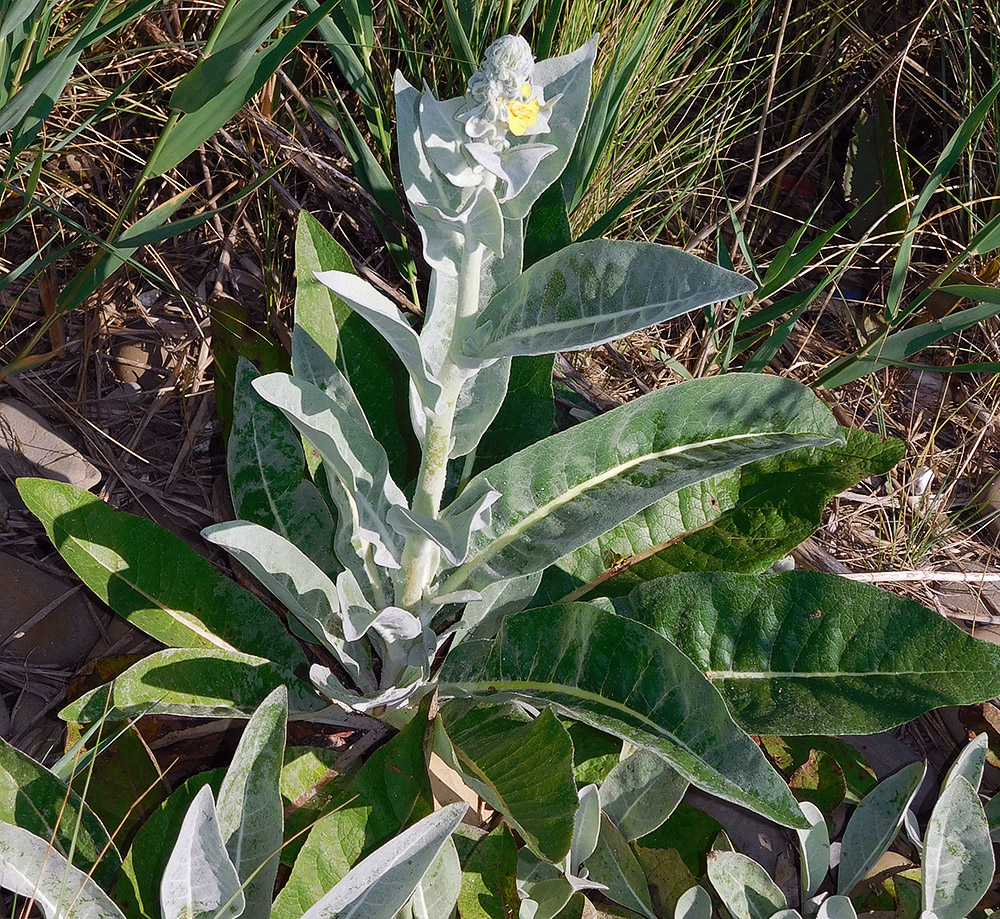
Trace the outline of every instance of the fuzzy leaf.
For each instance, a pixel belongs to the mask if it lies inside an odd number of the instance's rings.
[[[305,666],[306,659],[298,643],[286,632],[279,618],[255,597],[221,574],[176,536],[152,521],[116,511],[93,495],[74,486],[45,479],[20,479],[17,485],[26,504],[41,521],[56,548],[83,582],[120,615],[167,646],[210,649],[265,656],[291,671]]]
[[[753,461],[801,447],[836,442],[842,438],[830,413],[805,387],[772,376],[730,374],[668,387],[534,444],[475,477],[467,487],[477,493],[485,480],[503,496],[492,507],[490,527],[476,534],[468,561],[443,579],[443,593],[465,587],[476,589],[498,580],[529,574],[542,569],[665,497],[688,486]]]
[[[1000,694],[1000,648],[972,637],[930,609],[870,586],[818,572],[794,571],[764,577],[715,573],[680,575],[657,579],[635,589],[617,609],[647,625],[680,648],[718,686],[738,721],[750,732],[767,734],[872,733],[887,729],[942,705],[970,704]]]
[[[521,699],[537,707],[551,705],[556,713],[576,719],[645,749],[653,750],[692,783],[716,795],[752,809],[785,825],[804,826],[806,822],[787,787],[751,740],[734,724],[719,692],[681,652],[650,629],[589,604],[579,603],[533,610],[506,617],[495,641],[466,640],[447,657],[440,675],[440,694],[494,700]]]
[[[592,240],[572,244],[539,261],[495,295],[477,317],[474,335],[461,344],[465,356],[477,361],[521,355],[537,355],[591,348],[705,306],[751,292],[756,285],[742,276],[706,262],[681,250],[656,244],[606,240]]]
[[[289,688],[289,709],[294,713],[319,712],[324,706],[323,701],[305,684],[274,663],[261,658],[231,652],[189,649],[168,649],[150,655],[136,663],[112,682],[87,693],[64,708],[60,713],[62,720],[87,723],[102,719],[117,720],[149,714],[165,713],[199,717],[248,718],[272,691],[282,684]],[[109,685],[112,699],[108,702]]]
[[[220,830],[216,807],[210,787],[204,786],[195,797],[186,815],[164,871],[161,886],[161,907],[163,919],[236,919],[243,914],[246,903],[237,872],[227,852]]]

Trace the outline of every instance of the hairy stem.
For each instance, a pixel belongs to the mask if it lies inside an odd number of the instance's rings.
[[[434,518],[440,513],[442,496],[445,488],[457,400],[466,375],[453,357],[455,346],[455,328],[453,326],[445,360],[438,374],[442,389],[435,413],[428,418],[422,458],[412,505],[413,512]],[[439,561],[439,550],[426,536],[409,539],[404,552],[402,566],[405,573],[402,606],[411,609],[418,603],[434,575]],[[455,326],[476,313],[478,305],[484,249],[481,245],[464,254],[459,268]]]

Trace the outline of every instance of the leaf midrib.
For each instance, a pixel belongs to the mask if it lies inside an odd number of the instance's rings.
[[[590,477],[577,485],[562,492],[515,523],[504,533],[491,542],[476,556],[468,560],[451,575],[440,589],[440,593],[450,593],[462,585],[476,569],[520,537],[535,524],[544,519],[582,494],[642,464],[721,444],[770,438],[778,434],[786,434],[792,438],[814,439],[818,437],[826,444],[831,441],[816,432],[782,432],[769,431],[731,435],[674,446],[663,450],[647,453],[610,467],[601,473]]]

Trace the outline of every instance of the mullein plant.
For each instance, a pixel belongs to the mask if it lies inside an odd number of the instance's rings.
[[[501,412],[526,423],[529,409],[510,385],[512,360],[589,348],[754,288],[745,278],[676,249],[649,243],[595,240],[567,244],[524,269],[525,226],[544,192],[558,185],[585,118],[597,40],[567,55],[536,63],[524,39],[506,35],[491,46],[463,96],[442,101],[396,77],[399,165],[432,277],[419,332],[389,299],[354,273],[345,255],[309,214],[300,218],[293,374],[259,375],[248,362],[238,367],[228,461],[236,520],[208,527],[203,534],[248,569],[288,612],[286,621],[153,523],[116,513],[91,495],[58,483],[21,479],[21,493],[67,561],[108,604],[167,646],[67,706],[61,716],[82,723],[158,714],[253,718],[237,796],[200,794],[184,827],[187,854],[171,865],[171,903],[186,902],[177,882],[206,851],[227,880],[203,915],[235,915],[244,889],[245,916],[269,916],[278,848],[291,842],[271,785],[280,774],[284,718],[396,735],[375,757],[405,736],[426,756],[432,748],[503,818],[504,888],[527,919],[554,917],[578,891],[594,891],[651,916],[631,841],[656,830],[690,784],[792,827],[810,824],[749,733],[862,733],[886,729],[941,704],[971,703],[1000,693],[1000,654],[919,605],[843,579],[805,572],[766,572],[814,527],[828,497],[894,464],[900,446],[839,428],[828,409],[802,385],[770,376],[733,374],[671,386],[513,451],[490,466],[476,452]],[[420,825],[427,876],[410,871],[381,908],[366,901],[364,916],[392,918],[408,896],[412,915],[450,917],[464,879],[450,838],[460,811]],[[312,828],[272,914],[295,919],[343,883],[357,894],[358,876],[328,866],[321,827],[344,819],[350,795]],[[571,730],[595,737],[619,759],[609,790],[578,773]],[[392,428],[391,380],[405,372],[410,432]],[[387,825],[375,805],[359,809],[366,847]],[[393,476],[408,442],[417,444],[414,481]],[[393,795],[387,804],[399,825],[421,815]],[[379,767],[370,787],[426,767]],[[385,858],[405,863],[411,850],[397,844]],[[139,888],[161,869],[131,870]],[[7,847],[4,856],[21,870],[32,863]]]

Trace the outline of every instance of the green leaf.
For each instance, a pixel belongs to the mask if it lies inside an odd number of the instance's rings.
[[[945,785],[932,814],[925,834],[922,863],[923,908],[941,919],[962,919],[972,913],[991,885],[995,867],[995,861],[988,823],[976,790],[962,775],[956,775]]]
[[[557,183],[549,187],[539,198],[531,210],[524,235],[523,250],[524,269],[536,262],[570,245],[573,241],[569,218],[561,187]]]
[[[787,901],[779,888],[759,864],[746,856],[735,852],[713,851],[708,854],[708,878],[734,919],[769,919],[778,911],[787,909]]]
[[[173,842],[177,839],[185,816],[199,791],[207,785],[216,794],[223,778],[224,770],[220,768],[192,776],[170,795],[139,829],[125,858],[122,871],[112,891],[114,898],[129,919],[161,919],[160,906],[160,880],[163,876]]]
[[[286,56],[306,38],[316,25],[336,4],[338,0],[327,0],[255,56],[223,90],[195,111],[183,115],[163,142],[158,145],[148,164],[149,176],[154,177],[162,175],[178,164],[214,134],[260,89],[279,67]]]
[[[650,243],[604,240],[591,240],[573,244],[537,262],[495,295],[477,317],[474,336],[462,343],[463,352],[471,359],[484,360],[506,356],[535,355],[591,348],[705,306],[751,292],[756,286],[748,279],[675,248]]]
[[[574,752],[574,775],[578,788],[589,784],[601,784],[620,761],[622,745],[620,740],[581,722],[567,719],[564,724],[573,742]]]
[[[217,815],[221,837],[236,869],[246,902],[243,916],[247,919],[269,919],[283,835],[283,812],[279,786],[285,742],[288,693],[284,686],[279,686],[261,704],[248,721],[218,794]]]
[[[440,716],[470,785],[490,806],[504,815],[532,851],[548,861],[557,862],[569,852],[578,801],[572,767],[573,747],[568,733],[548,708],[536,719],[530,718],[514,705],[471,705],[452,701],[442,707]]]
[[[331,360],[336,360],[338,351],[338,328],[352,313],[351,309],[325,285],[315,279],[318,272],[333,270],[353,272],[354,268],[349,256],[317,219],[305,210],[301,210],[298,218],[295,240],[295,260],[296,282],[294,316],[296,328],[300,328],[325,351]]]
[[[125,846],[150,814],[169,793],[169,786],[151,751],[135,727],[124,722],[105,721],[101,729],[102,743],[94,748],[96,754],[92,766],[78,769],[72,781],[73,788],[84,798],[106,826],[113,827],[118,845]],[[67,725],[67,740],[73,740],[80,732],[79,725]],[[113,738],[109,746],[104,744]]]
[[[507,393],[497,415],[479,442],[476,454],[475,470],[481,471],[552,434],[555,426],[555,414],[552,378],[555,356],[519,357],[511,361]]]
[[[910,764],[884,780],[866,796],[852,815],[843,836],[837,890],[838,895],[849,896],[893,841],[902,826],[905,813],[917,792],[926,772],[926,763],[921,762]]]
[[[750,808],[785,825],[802,826],[805,820],[785,785],[750,738],[735,725],[719,692],[678,649],[646,627],[588,604],[579,603],[533,610],[507,617],[495,642],[466,640],[447,657],[440,674],[440,693],[498,700],[517,697],[537,706],[551,705],[557,713],[575,718],[642,748],[655,751],[694,784],[718,796]]]
[[[163,919],[236,919],[244,913],[246,902],[237,871],[229,857],[222,836],[211,789],[204,785],[196,795],[187,812],[163,873],[160,893]]]
[[[700,573],[661,578],[633,590],[618,611],[648,625],[686,654],[719,688],[740,724],[753,733],[873,733],[898,725],[941,705],[970,704],[1000,694],[1000,651],[994,645],[975,639],[926,607],[870,586],[820,572],[797,571],[765,576]]]
[[[667,821],[651,834],[638,840],[636,852],[649,851],[676,851],[694,878],[703,876],[706,869],[705,854],[712,846],[712,842],[723,829],[715,819],[691,806],[681,802]]]
[[[87,693],[64,708],[59,714],[64,720],[86,723],[106,717],[110,720],[162,713],[201,717],[248,718],[272,691],[282,685],[288,686],[290,710],[295,713],[319,712],[325,705],[308,685],[293,677],[283,668],[265,659],[232,652],[192,649],[169,649],[151,654],[128,669],[113,682]],[[110,703],[106,706],[109,685],[111,689]]]
[[[176,536],[152,521],[116,511],[88,492],[63,483],[42,479],[19,479],[18,488],[29,509],[39,518],[54,546],[86,585],[117,613],[161,642],[174,647],[211,649],[265,656],[290,670],[305,666],[306,659],[298,643],[286,632],[279,618],[254,596],[217,572],[208,562]]]
[[[194,65],[176,86],[170,100],[170,107],[185,112],[196,111],[224,92],[250,62],[259,46],[267,39],[294,5],[294,0],[280,0],[264,3],[254,0],[242,0],[234,5],[230,14],[213,33],[214,49]]]
[[[682,798],[690,783],[649,750],[637,750],[616,765],[601,785],[600,796],[602,809],[614,823],[626,840],[631,841],[652,832],[668,818]]]
[[[518,914],[520,902],[516,886],[517,848],[512,832],[505,824],[501,825],[477,842],[471,852],[463,857],[462,889],[459,895],[458,905],[462,919],[510,919]],[[461,852],[462,840],[456,836]]]
[[[657,919],[654,914],[644,871],[630,848],[626,839],[607,815],[602,813],[598,844],[592,855],[586,861],[589,879],[607,887],[603,894],[615,902],[650,919]]]
[[[682,491],[662,501],[558,563],[558,567],[546,573],[540,600],[554,602],[573,589],[575,595],[594,583],[593,593],[616,597],[649,580],[671,574],[703,570],[736,573],[762,573],[810,536],[819,525],[829,500],[867,477],[887,473],[903,454],[906,445],[864,431],[841,428],[847,443],[792,451],[751,464]]]
[[[236,518],[262,526],[289,540],[325,571],[335,573],[340,567],[333,553],[335,524],[329,508],[317,487],[304,477],[306,465],[301,440],[279,410],[259,396],[252,384],[260,375],[250,363],[241,359],[236,372],[232,428],[227,447],[227,467]]]
[[[93,877],[102,888],[109,885],[120,867],[121,859],[102,822],[85,802],[43,766],[0,738],[0,821],[16,825],[51,842],[55,850],[65,857],[72,851],[74,866],[85,872],[93,871]]]
[[[114,903],[88,875],[69,864],[48,842],[24,829],[5,823],[0,823],[0,881],[3,887],[32,902],[49,919],[125,919]]]
[[[284,764],[281,772],[280,787],[284,810],[284,839],[281,855],[282,863],[291,867],[305,842],[305,830],[345,799],[346,779],[336,767],[338,757],[334,751],[318,747],[286,747]]]
[[[401,732],[380,748],[367,760],[349,787],[329,803],[337,808],[317,821],[310,831],[295,862],[288,880],[273,906],[272,919],[298,919],[347,875],[352,866],[391,839],[404,827],[432,812],[433,805],[425,748],[429,696],[419,712]]]
[[[828,410],[803,386],[774,377],[731,374],[673,386],[650,394],[528,447],[475,477],[462,494],[476,495],[491,487],[503,495],[492,507],[491,526],[476,534],[470,558],[450,575],[444,575],[443,593],[539,571],[672,493],[750,462],[794,449],[840,441],[839,430]]]
[[[392,919],[410,897],[467,811],[467,804],[448,805],[421,820],[392,839],[359,863],[327,894],[304,914],[303,919]]]

